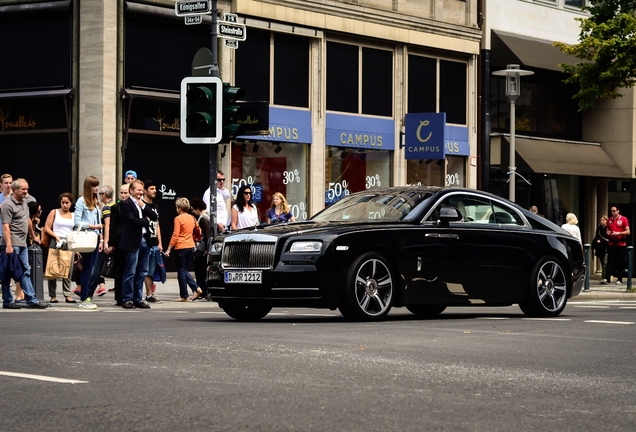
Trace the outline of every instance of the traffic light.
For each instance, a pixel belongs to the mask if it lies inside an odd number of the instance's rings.
[[[243,89],[238,87],[234,87],[227,83],[223,83],[223,136],[224,140],[228,141],[245,132],[246,128],[240,121],[245,117],[245,113],[241,105],[236,101],[245,97],[245,93]]]
[[[180,102],[181,113],[180,124],[180,136],[182,141],[187,144],[216,144],[221,142],[223,133],[222,124],[222,103],[223,81],[217,77],[188,77],[183,79],[181,83]]]

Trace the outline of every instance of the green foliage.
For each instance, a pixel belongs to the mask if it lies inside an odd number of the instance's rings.
[[[591,5],[582,9],[589,11],[589,18],[575,18],[582,24],[578,44],[569,46],[557,41],[553,44],[563,52],[583,61],[573,65],[561,64],[560,66],[569,77],[564,82],[568,84],[577,84],[580,90],[574,96],[579,102],[579,111],[594,108],[598,100],[610,98],[614,99],[622,96],[617,92],[617,88],[627,88],[636,85],[636,0],[590,0]]]

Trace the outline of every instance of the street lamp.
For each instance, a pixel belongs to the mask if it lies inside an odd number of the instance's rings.
[[[509,173],[509,200],[515,202],[515,196],[516,154],[515,141],[515,125],[516,119],[515,106],[515,102],[520,95],[520,76],[534,75],[534,72],[520,69],[520,66],[516,64],[508,64],[505,70],[496,71],[492,73],[494,76],[506,76],[506,95],[510,103],[510,134]]]

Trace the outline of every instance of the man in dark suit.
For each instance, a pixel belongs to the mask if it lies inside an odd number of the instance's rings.
[[[148,272],[148,267],[150,247],[149,229],[150,221],[157,221],[157,214],[150,209],[143,201],[144,183],[138,180],[130,182],[130,197],[119,204],[119,215],[121,223],[121,235],[118,249],[124,253],[124,268],[122,284],[122,299],[123,307],[127,309],[140,308],[150,308],[143,295],[144,280]]]

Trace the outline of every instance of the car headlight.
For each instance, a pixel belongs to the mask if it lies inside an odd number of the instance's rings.
[[[322,241],[298,241],[291,244],[290,251],[292,253],[317,253],[321,251],[322,245]]]
[[[213,242],[210,246],[209,254],[220,254],[223,246],[223,243],[221,242]]]

